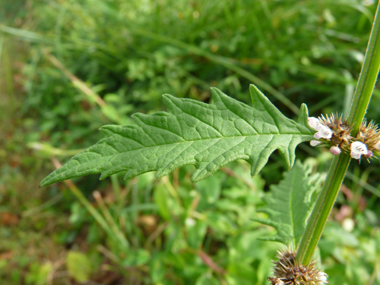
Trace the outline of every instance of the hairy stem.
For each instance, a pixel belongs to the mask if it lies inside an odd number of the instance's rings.
[[[349,155],[343,153],[334,158],[330,167],[325,183],[317,200],[298,248],[296,259],[304,265],[308,265],[310,262],[323,230],[334,204],[344,178],[351,159]],[[356,135],[363,120],[370,101],[379,71],[380,63],[380,20],[379,16],[380,4],[379,2],[376,13],[365,56],[348,117],[348,124],[353,125],[352,134]]]

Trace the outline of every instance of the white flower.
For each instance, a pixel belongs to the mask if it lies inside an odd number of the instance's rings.
[[[329,284],[329,282],[327,280],[327,274],[323,272],[319,272],[317,278],[318,282],[319,280],[318,285]]]
[[[317,130],[319,130],[319,126],[321,125],[319,119],[315,117],[308,117],[308,122],[309,126],[315,130],[319,131]]]
[[[374,147],[375,149],[380,150],[380,141],[378,141],[375,145]]]
[[[330,152],[334,155],[339,155],[341,153],[341,149],[337,146],[333,146],[330,148]]]
[[[321,123],[319,119],[315,117],[308,117],[308,123],[310,127],[319,132],[315,133],[317,134],[314,134],[314,138],[318,139],[322,138],[329,139],[331,138],[333,134],[332,130],[328,127],[322,124]]]
[[[314,147],[315,146],[316,146],[321,143],[321,141],[313,140],[311,140],[310,143],[310,145]]]
[[[331,138],[333,134],[332,130],[328,127],[320,124],[318,132],[315,135],[314,133],[314,138],[318,139],[322,138],[329,139]]]
[[[368,151],[367,147],[364,143],[360,142],[353,142],[351,145],[351,153],[350,153],[352,158],[356,159],[360,159],[362,155],[367,155]]]

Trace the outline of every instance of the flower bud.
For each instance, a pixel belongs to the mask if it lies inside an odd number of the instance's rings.
[[[330,148],[330,152],[334,155],[339,155],[341,153],[341,149],[337,146],[333,146]]]
[[[273,271],[273,275],[268,278],[272,285],[294,285],[298,284],[309,285],[321,285],[328,284],[327,278],[327,274],[323,272],[318,270],[315,265],[315,261],[310,262],[309,265],[305,266],[301,264],[296,261],[296,252],[290,249],[286,249],[284,250],[278,251],[277,258],[278,260],[273,262],[274,264]]]
[[[366,155],[365,153],[365,157],[368,158],[372,157],[373,156],[373,152],[370,150],[369,149]]]
[[[311,140],[310,143],[310,145],[314,147],[321,143],[321,141],[315,140]]]

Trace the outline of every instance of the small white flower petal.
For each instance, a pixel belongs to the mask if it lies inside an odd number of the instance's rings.
[[[341,153],[341,149],[340,148],[336,146],[332,146],[330,149],[330,152],[334,155],[339,155]]]
[[[322,131],[323,136],[321,137],[328,139],[330,139],[332,137],[333,133],[331,129],[326,126],[322,126],[320,130],[321,133]]]
[[[317,283],[319,283],[319,285],[328,284],[330,283],[327,281],[327,274],[323,272],[319,272],[317,278],[318,281],[321,281]]]
[[[359,153],[355,153],[351,152],[351,157],[355,159],[360,159],[361,158],[361,154]]]
[[[350,153],[352,158],[356,159],[360,159],[361,157],[361,155],[367,155],[368,151],[367,147],[364,143],[360,142],[353,142],[351,145],[351,153]]]
[[[326,126],[322,125],[321,124],[319,130],[315,135],[314,133],[314,138],[318,139],[322,138],[329,139],[331,138],[333,133],[331,129]]]
[[[310,145],[314,147],[321,143],[321,141],[315,140],[311,140],[310,143]]]
[[[320,139],[321,138],[321,134],[318,132],[316,133],[315,133],[313,137],[316,139]]]
[[[320,122],[318,118],[314,117],[308,117],[308,123],[311,128],[313,128],[313,129],[318,131],[319,130]]]
[[[380,150],[380,141],[378,142],[374,145],[374,147],[375,149]]]
[[[366,145],[364,143],[360,142],[353,142],[351,145],[351,151],[353,151],[358,152],[362,154],[366,154],[368,150]]]

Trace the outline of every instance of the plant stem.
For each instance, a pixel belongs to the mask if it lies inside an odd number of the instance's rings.
[[[297,260],[304,265],[308,265],[310,262],[323,230],[334,204],[342,183],[350,161],[350,156],[342,153],[334,158],[331,165],[324,185],[320,194],[319,195],[310,217],[306,228],[299,245],[297,252]]]
[[[348,124],[353,126],[351,134],[355,137],[358,132],[360,125],[363,120],[369,104],[375,85],[378,76],[380,64],[380,3],[379,1],[375,16],[364,60],[357,84],[355,92],[348,117]]]
[[[313,209],[303,236],[298,247],[296,259],[303,265],[308,265],[310,262],[323,230],[334,204],[344,178],[351,159],[350,155],[342,153],[334,158],[330,167],[325,183]],[[367,110],[377,78],[379,72],[380,62],[380,20],[379,16],[380,2],[377,7],[376,13],[365,56],[348,117],[348,124],[353,126],[351,135],[356,136],[358,130]]]

